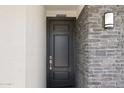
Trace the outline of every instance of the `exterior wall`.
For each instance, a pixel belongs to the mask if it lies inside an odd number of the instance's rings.
[[[86,13],[89,13],[85,10],[87,10],[85,6],[81,13],[78,19],[77,20],[76,25],[77,31],[76,29],[75,36],[73,37],[77,37],[75,39],[75,46],[74,46],[75,48],[74,52],[76,67],[76,74],[75,72],[76,76],[76,83],[77,87],[86,87],[87,84],[84,83],[88,83],[84,80],[87,80],[87,76],[86,74],[88,73],[86,73],[88,69],[87,67],[87,63],[88,59],[87,56],[88,56],[86,51],[87,51],[86,47],[88,43],[86,40],[88,37],[88,27],[87,22],[88,24],[88,19],[87,15],[89,15]]]
[[[44,6],[35,5],[37,6],[32,5],[34,6],[26,6],[27,8],[26,16],[27,20],[26,27],[27,28],[26,31],[26,87],[35,88],[42,88],[46,87],[46,28],[45,24],[46,26],[46,22],[45,11]]]
[[[26,32],[25,23],[25,11],[25,6],[0,6],[0,85],[1,89],[3,87],[9,88],[7,87],[25,87],[25,30]]]
[[[7,87],[17,88],[32,87],[36,88],[46,87],[46,40],[46,32],[45,27],[46,29],[45,22],[45,11],[44,6],[12,6],[14,5],[8,6],[9,5],[5,6],[0,6],[0,88],[9,88]]]
[[[104,88],[113,87],[124,87],[124,10],[124,6],[112,5],[107,6],[99,5],[101,6],[93,5],[87,5],[89,6],[85,6],[80,15],[77,21],[77,25],[76,38],[75,37],[76,43],[75,50],[77,66],[77,87],[96,87],[94,88],[100,87]],[[104,29],[103,25],[104,21],[103,17],[105,12],[110,12],[111,10],[114,14],[114,29]]]

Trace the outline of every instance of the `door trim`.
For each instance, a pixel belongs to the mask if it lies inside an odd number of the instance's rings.
[[[48,63],[49,63],[49,55],[50,55],[50,52],[49,51],[50,51],[50,47],[49,47],[50,41],[49,40],[50,38],[49,37],[50,37],[50,29],[49,29],[49,22],[53,20],[55,21],[55,20],[60,20],[61,21],[61,20],[64,20],[64,21],[73,21],[73,22],[76,22],[76,17],[46,17],[46,48],[48,48],[46,49],[46,87],[48,88],[49,87],[49,84],[48,84],[48,78],[49,78],[49,70],[48,69],[49,69],[49,64]],[[72,54],[74,59],[74,50],[73,50],[73,54]],[[74,74],[75,74],[75,69],[74,69]],[[75,27],[74,28],[73,33],[75,29]],[[75,62],[73,62],[75,66]],[[75,26],[75,23],[74,23],[74,26]],[[72,34],[73,35],[73,34]],[[74,49],[74,48],[73,48]]]

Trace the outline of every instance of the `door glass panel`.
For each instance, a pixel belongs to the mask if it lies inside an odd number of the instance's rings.
[[[68,52],[69,54],[68,47],[69,47],[68,44],[68,35],[55,35],[54,38],[55,49],[54,50],[55,55],[53,56],[55,56],[55,60],[53,61],[55,61],[55,65],[56,67],[59,66],[68,66],[68,60],[69,62],[68,57]]]

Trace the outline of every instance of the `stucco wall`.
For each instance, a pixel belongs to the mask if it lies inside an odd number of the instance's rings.
[[[26,24],[25,26],[26,19],[25,12],[26,14],[25,6],[0,6],[0,87],[25,87],[25,53],[25,38]]]
[[[80,15],[77,21],[77,28],[78,30],[76,32],[76,39],[77,47],[76,45],[75,50],[77,57],[76,56],[77,67],[77,87],[107,87],[105,88],[112,87],[124,87],[124,10],[124,6],[108,5],[110,6],[102,5],[99,6],[95,5],[87,5],[89,6],[85,6]],[[103,17],[105,12],[113,12],[114,14],[114,29],[104,29],[103,25],[104,19]]]
[[[41,88],[46,87],[46,28],[45,24],[46,26],[46,22],[45,11],[44,6],[27,6],[27,21],[26,26],[27,24],[26,35],[26,87],[35,88]]]
[[[46,56],[46,32],[45,27],[46,29],[45,22],[45,11],[44,6],[17,6],[11,5],[13,6],[0,6],[0,87],[6,87],[4,88],[10,87],[14,88],[33,87],[46,87],[46,60],[45,62]]]

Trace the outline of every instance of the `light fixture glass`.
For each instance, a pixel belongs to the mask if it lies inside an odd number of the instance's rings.
[[[106,12],[104,16],[105,18],[105,26],[104,24],[105,28],[113,28],[114,26],[114,16],[112,12],[107,12],[107,14]]]

